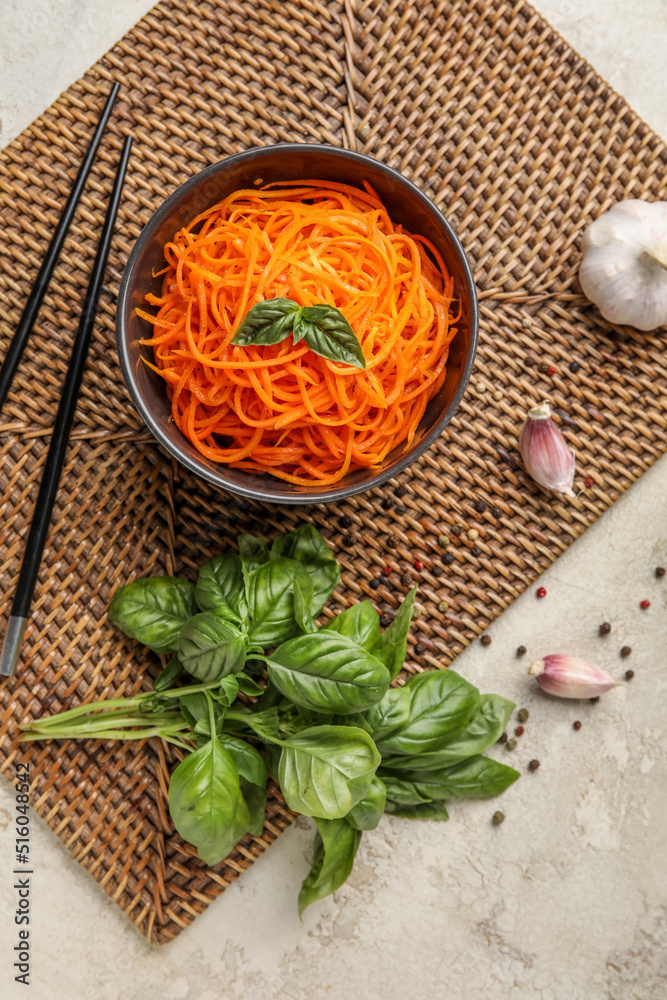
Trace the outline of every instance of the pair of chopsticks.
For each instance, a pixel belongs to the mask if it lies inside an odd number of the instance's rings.
[[[57,413],[8,624],[0,657],[0,676],[10,676],[14,672],[28,618],[64,460],[91,338],[132,143],[132,138],[127,136],[124,143],[74,343]],[[117,82],[112,88],[40,270],[0,371],[0,408],[3,405],[37,316],[119,90]]]

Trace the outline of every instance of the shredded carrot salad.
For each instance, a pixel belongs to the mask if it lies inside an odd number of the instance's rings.
[[[400,443],[410,446],[428,401],[443,384],[448,351],[459,315],[452,314],[453,283],[437,250],[423,237],[411,235],[392,223],[384,206],[367,183],[364,191],[343,184],[315,180],[283,183],[235,192],[179,230],[164,249],[166,265],[161,296],[148,294],[145,301],[158,309],[156,316],[139,309],[138,314],[153,324],[154,336],[140,342],[154,347],[155,369],[166,381],[175,423],[203,456],[234,468],[272,475],[297,485],[334,484],[354,468],[376,468]],[[230,342],[248,310],[261,300],[278,297],[290,298],[303,307],[326,302],[342,311],[361,343],[366,363],[365,371],[318,355],[290,336],[276,345],[239,347]]]

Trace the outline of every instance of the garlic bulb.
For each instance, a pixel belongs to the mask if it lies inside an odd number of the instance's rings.
[[[520,433],[519,445],[524,464],[529,475],[541,486],[571,496],[575,495],[572,489],[575,470],[575,456],[573,451],[569,448],[558,427],[551,417],[551,411],[548,403],[545,402],[530,410]]]
[[[604,317],[612,323],[632,326],[640,330],[649,331],[667,323],[667,202],[652,202],[630,199],[619,203],[589,226],[585,233],[582,247],[583,253],[579,276],[584,294],[597,305]]]
[[[577,657],[561,654],[550,654],[531,664],[528,670],[529,675],[534,676],[542,689],[548,693],[562,698],[577,699],[596,697],[619,685],[609,674],[597,666]]]

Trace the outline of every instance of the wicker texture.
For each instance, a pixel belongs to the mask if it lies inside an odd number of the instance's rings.
[[[494,0],[291,2],[272,0],[167,1],[158,6],[1,155],[0,216],[6,236],[0,247],[0,349],[4,352],[111,80],[121,81],[122,94],[0,426],[1,471],[0,548],[3,623],[16,582],[22,546],[123,132],[131,128],[135,143],[108,276],[21,665],[2,689],[3,767],[9,771],[17,751],[13,739],[19,719],[99,697],[139,691],[159,666],[111,627],[106,618],[109,595],[120,582],[164,571],[191,575],[206,556],[228,545],[239,530],[279,531],[311,519],[329,539],[343,567],[342,583],[327,613],[369,596],[382,612],[392,612],[414,579],[420,581],[419,612],[411,639],[408,670],[447,665],[667,448],[666,369],[661,337],[610,327],[581,295],[576,278],[580,234],[591,219],[623,197],[664,198],[665,146],[526,3]],[[367,152],[406,173],[443,207],[471,256],[481,296],[481,344],[470,390],[443,438],[396,482],[336,506],[274,509],[218,493],[163,457],[141,427],[121,381],[113,344],[114,303],[124,262],[140,229],[168,193],[195,171],[241,148],[284,140],[329,142]],[[169,941],[257,856],[292,818],[274,788],[262,838],[247,837],[227,861],[209,870],[173,831],[166,805],[167,773],[174,756],[160,746],[88,743],[36,744],[27,751],[35,779],[35,808],[150,941]],[[529,403],[550,398],[578,455],[577,500],[549,499],[530,484],[517,462],[517,432]],[[394,572],[375,590],[369,584],[387,564]]]

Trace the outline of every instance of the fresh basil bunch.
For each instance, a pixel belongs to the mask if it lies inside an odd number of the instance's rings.
[[[299,911],[339,888],[350,873],[363,831],[375,829],[384,812],[403,817],[448,819],[445,801],[467,797],[486,798],[499,794],[519,776],[516,771],[483,755],[504,730],[514,704],[496,695],[484,695],[453,671],[431,671],[411,677],[403,687],[389,687],[403,665],[416,588],[408,594],[390,627],[382,632],[377,611],[369,601],[361,601],[317,628],[315,619],[339,582],[340,570],[325,540],[309,524],[269,542],[261,536],[240,535],[237,550],[216,556],[201,567],[196,583],[169,577],[138,580],[115,591],[109,617],[123,632],[161,654],[174,654],[156,680],[153,691],[110,703],[98,702],[35,721],[24,728],[24,739],[87,737],[137,739],[158,736],[186,752],[170,778],[169,807],[176,828],[210,866],[223,860],[246,833],[262,834],[269,772],[278,782],[289,808],[317,820],[314,862],[299,894]],[[199,683],[180,684],[184,672]]]

